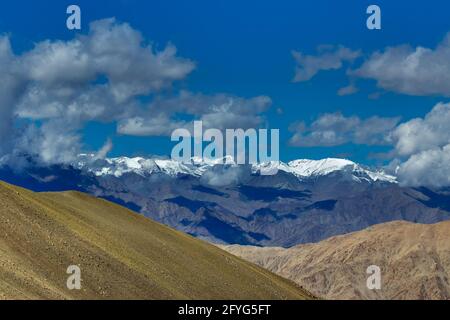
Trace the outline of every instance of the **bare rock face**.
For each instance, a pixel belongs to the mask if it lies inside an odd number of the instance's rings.
[[[276,247],[224,246],[227,251],[266,268],[297,283],[314,294],[329,299],[450,299],[450,221],[427,225],[396,221],[370,227],[362,231],[334,237],[317,243],[296,246],[288,249]],[[380,266],[381,272],[381,290],[369,290],[366,285],[369,275],[365,272],[370,265]]]

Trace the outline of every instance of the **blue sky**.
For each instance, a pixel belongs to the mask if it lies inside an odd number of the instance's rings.
[[[77,32],[65,28],[66,8],[70,3],[80,5],[82,12],[82,34],[86,34],[92,21],[112,17],[140,31],[145,39],[162,51],[168,42],[177,47],[177,55],[195,62],[195,69],[163,94],[167,96],[179,89],[206,95],[224,93],[249,99],[256,96],[269,96],[273,104],[264,114],[264,122],[271,128],[281,128],[281,157],[284,161],[299,158],[320,158],[330,156],[344,156],[356,161],[371,164],[378,162],[368,154],[389,151],[392,145],[370,145],[350,142],[331,146],[290,146],[288,142],[292,135],[288,128],[293,122],[302,121],[309,124],[323,114],[340,112],[346,117],[354,116],[364,119],[374,116],[385,117],[401,117],[402,123],[414,117],[423,117],[439,102],[449,101],[445,94],[408,94],[377,88],[375,79],[357,79],[358,93],[341,96],[336,91],[349,84],[348,69],[356,69],[375,51],[402,44],[435,48],[450,30],[450,4],[442,1],[323,1],[240,1],[124,1],[18,1],[3,4],[0,13],[0,33],[8,34],[15,54],[31,50],[35,43],[48,39],[71,40]],[[168,155],[173,145],[167,136],[135,136],[116,133],[116,123],[92,120],[82,126],[82,139],[87,149],[98,150],[109,137],[113,143],[112,156],[156,154]],[[321,71],[308,81],[293,82],[296,64],[291,52],[295,50],[308,55],[317,55],[316,47],[323,45],[341,45],[352,50],[361,50],[361,56],[352,63],[345,63],[341,69]],[[365,25],[367,17],[365,10],[370,3],[380,5],[382,12],[382,30],[368,30]],[[368,98],[373,93],[381,93],[377,99]]]

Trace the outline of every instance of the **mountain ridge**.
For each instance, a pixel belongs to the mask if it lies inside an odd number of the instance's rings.
[[[191,158],[189,162],[181,162],[169,159],[135,157],[131,158],[127,157],[121,157],[100,159],[96,159],[95,154],[84,154],[79,156],[79,160],[73,163],[74,167],[94,173],[96,176],[109,175],[113,175],[119,177],[126,173],[132,172],[141,175],[148,175],[159,172],[164,173],[170,176],[176,176],[180,174],[186,174],[194,176],[202,176],[209,169],[215,166],[238,166],[229,155],[220,159],[203,159],[195,157]],[[346,171],[352,173],[356,179],[365,179],[369,181],[383,181],[391,183],[396,183],[396,178],[380,170],[375,171],[367,169],[356,163],[347,159],[333,158],[326,158],[320,160],[300,159],[294,160],[287,163],[281,162],[260,163],[251,165],[252,173],[258,173],[263,169],[268,167],[292,174],[300,179],[306,179],[330,174],[336,171]]]

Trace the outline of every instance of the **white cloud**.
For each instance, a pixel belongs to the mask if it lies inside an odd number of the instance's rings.
[[[1,79],[0,92],[0,135],[1,139],[0,146],[0,155],[10,151],[11,146],[11,138],[13,134],[13,129],[14,111],[12,107],[14,103],[23,90],[23,85],[16,75],[17,71],[15,69],[15,58],[12,52],[9,38],[5,37],[0,37],[0,75]]]
[[[175,119],[174,115],[178,114],[182,114],[190,118],[203,121],[203,128],[215,128],[223,130],[228,128],[232,129],[239,128],[245,129],[259,127],[264,123],[265,119],[262,114],[271,106],[272,102],[270,98],[266,96],[259,96],[251,98],[244,98],[226,94],[214,94],[210,95],[196,94],[186,91],[181,91],[179,95],[169,98],[159,97],[153,102],[142,112],[138,115],[123,119],[118,126],[118,132],[122,134],[142,136],[169,136],[175,128],[185,128],[192,131],[192,121],[184,121]]]
[[[432,49],[419,46],[415,48],[408,45],[404,45],[386,48],[383,52],[377,52],[373,54],[356,70],[349,75],[376,80],[378,86],[386,90],[405,94],[422,96],[427,95],[440,95],[450,97],[450,34],[448,34],[440,44],[436,48]]]
[[[419,46],[414,47],[407,44],[387,47],[383,50],[374,52],[363,61],[361,65],[353,70],[348,70],[347,73],[350,78],[351,84],[338,90],[338,95],[344,95],[353,94],[358,90],[354,83],[357,78],[375,80],[379,88],[396,93],[418,96],[439,96],[450,97],[450,32],[436,47],[430,48]],[[307,81],[323,70],[334,70],[342,68],[345,62],[351,63],[356,59],[361,56],[361,52],[352,50],[341,45],[339,46],[320,46],[317,55],[306,55],[300,52],[292,51],[296,62],[296,70],[294,82]],[[370,98],[377,98],[381,93],[371,94]]]
[[[196,66],[192,61],[178,56],[174,45],[170,44],[161,50],[157,50],[143,38],[141,34],[126,23],[118,23],[113,18],[92,22],[88,33],[67,41],[46,40],[35,44],[34,48],[19,55],[12,53],[9,37],[0,37],[0,75],[2,82],[0,89],[0,132],[2,139],[0,146],[0,158],[5,159],[4,155],[12,161],[24,154],[35,156],[38,160],[46,163],[69,162],[83,149],[81,131],[88,121],[117,123],[117,131],[122,134],[144,136],[169,136],[175,128],[192,127],[192,120],[203,120],[205,128],[213,127],[221,129],[258,127],[265,122],[264,113],[271,105],[270,97],[262,96],[243,98],[228,94],[195,94],[188,91],[172,92],[173,83],[185,78]],[[26,119],[27,125],[14,132],[15,118]],[[108,143],[97,153],[102,156],[108,152],[112,144]],[[141,98],[151,101],[146,106]]]
[[[400,118],[383,118],[375,116],[365,119],[356,116],[346,117],[339,113],[324,114],[317,119],[309,126],[302,122],[291,125],[290,130],[294,133],[290,140],[290,145],[303,147],[320,146],[335,146],[349,143],[371,145],[388,145],[394,147],[382,156],[392,161],[387,168],[396,173],[401,184],[407,186],[426,186],[437,187],[450,186],[450,103],[437,103],[431,111],[422,118],[416,118],[398,124]]]
[[[400,120],[398,117],[394,118],[385,118],[374,116],[366,119],[362,119],[356,116],[346,117],[340,113],[330,113],[322,115],[309,126],[303,123],[298,123],[291,126],[290,131],[294,133],[289,142],[294,146],[304,147],[321,146],[336,146],[348,143],[375,145],[384,145],[389,144],[389,134],[395,127]]]
[[[104,159],[111,150],[112,150],[113,146],[112,140],[109,138],[108,138],[104,145],[99,149],[94,158],[95,160],[100,159]]]
[[[336,70],[342,68],[344,62],[352,62],[361,55],[361,51],[355,51],[342,46],[324,46],[320,47],[316,56],[312,55],[306,55],[297,51],[292,51],[292,54],[296,62],[296,66],[295,75],[293,81],[298,82],[307,81],[314,77],[319,72],[325,70]]]
[[[64,122],[48,122],[39,127],[32,125],[28,127],[14,140],[15,146],[14,150],[8,155],[9,159],[15,165],[17,158],[23,155],[32,156],[39,156],[35,160],[45,163],[51,164],[60,163],[68,163],[73,161],[81,149],[81,137],[75,130],[71,130],[70,125]]]
[[[125,23],[117,23],[113,18],[92,22],[88,35],[81,35],[69,41],[56,41],[46,40],[35,44],[34,48],[17,56],[12,52],[9,37],[0,37],[0,75],[2,83],[0,87],[0,132],[2,139],[0,146],[0,156],[8,155],[12,157],[25,154],[36,156],[38,160],[48,163],[65,162],[70,161],[82,149],[80,130],[90,120],[113,122],[128,118],[137,113],[140,107],[139,97],[154,94],[171,87],[173,82],[184,78],[196,67],[192,61],[177,56],[175,47],[170,44],[160,51],[155,50],[152,45],[147,44],[140,33]],[[27,119],[31,126],[14,131],[15,117]],[[34,120],[39,120],[41,125],[33,125]]]
[[[437,147],[426,150],[413,155],[398,167],[397,174],[402,185],[411,186],[426,186],[439,187],[450,186],[450,144],[449,144],[441,148],[437,148]]]
[[[351,95],[357,92],[358,92],[358,88],[352,83],[347,86],[343,87],[338,90],[338,95],[341,96]]]
[[[169,86],[175,81],[185,78],[195,67],[194,62],[176,56],[176,48],[170,44],[161,51],[155,51],[151,45],[146,45],[143,40],[142,35],[125,23],[118,24],[113,18],[91,22],[89,34],[82,36],[70,41],[44,41],[37,44],[34,49],[26,53],[20,59],[29,79],[42,86],[56,90],[61,95],[69,94],[80,87],[88,85],[100,76],[107,77],[110,93],[119,103],[137,95],[150,93]]]
[[[392,138],[394,139],[396,152],[401,156],[408,156],[437,147],[442,147],[450,143],[450,103],[445,104],[439,103],[423,118],[416,118],[401,124],[393,131]]]
[[[418,186],[431,186],[438,187],[450,185],[450,103],[445,104],[439,103],[423,118],[415,118],[399,125],[393,132],[391,136],[394,146],[393,154],[397,157],[392,163],[396,165],[399,180],[403,185]]]
[[[173,131],[178,128],[184,128],[188,124],[183,121],[176,121],[171,119],[165,114],[160,114],[155,116],[149,115],[146,117],[134,117],[125,119],[120,121],[117,128],[118,133],[126,135],[141,136],[170,136]]]
[[[18,115],[36,118],[43,118],[64,116],[68,113],[89,119],[93,119],[117,115],[117,109],[125,109],[130,101],[140,95],[147,95],[171,86],[172,82],[185,78],[194,68],[194,63],[189,60],[177,57],[175,46],[169,45],[161,51],[156,51],[149,45],[145,44],[140,33],[126,24],[117,24],[113,18],[92,22],[89,34],[66,42],[60,41],[44,41],[36,44],[35,48],[16,59],[20,72],[17,76],[22,78],[22,82],[27,82],[27,89],[22,98],[18,103]]]
[[[245,178],[250,176],[252,170],[247,166],[223,166],[219,165],[211,168],[202,174],[201,180],[203,183],[211,186],[220,187],[238,184]]]

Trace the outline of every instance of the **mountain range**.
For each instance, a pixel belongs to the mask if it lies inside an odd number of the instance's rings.
[[[190,162],[182,163],[165,159],[135,157],[131,158],[124,157],[99,159],[94,155],[85,154],[69,165],[39,166],[29,166],[18,172],[4,166],[0,171],[0,179],[38,191],[78,190],[116,202],[157,221],[202,239],[221,244],[232,244],[288,247],[303,243],[316,242],[334,236],[364,229],[372,225],[397,220],[424,223],[434,223],[450,219],[450,188],[435,189],[423,187],[413,188],[400,185],[394,175],[365,167],[345,159],[295,160],[288,163],[275,162],[249,166],[235,165],[230,157],[214,161],[193,158]],[[273,175],[263,175],[260,170],[273,171]]]

